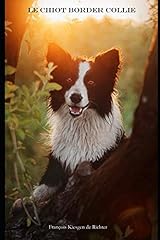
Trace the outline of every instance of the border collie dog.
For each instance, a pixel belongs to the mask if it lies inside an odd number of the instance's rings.
[[[53,62],[57,67],[53,72],[53,81],[59,83],[63,88],[59,91],[51,91],[49,105],[51,113],[49,118],[49,122],[51,126],[51,132],[50,136],[51,146],[51,151],[49,155],[49,161],[47,169],[40,182],[40,185],[34,190],[33,195],[37,200],[42,200],[44,196],[51,195],[65,184],[67,180],[66,180],[74,171],[79,164],[85,161],[89,161],[93,167],[105,160],[108,154],[116,148],[123,138],[124,134],[122,119],[114,87],[116,81],[120,63],[119,56],[119,51],[115,48],[97,55],[94,59],[84,59],[78,58],[74,59],[66,52],[54,43],[49,45],[47,57],[47,62]]]

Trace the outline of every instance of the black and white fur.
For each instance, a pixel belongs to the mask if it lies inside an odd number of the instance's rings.
[[[49,157],[49,163],[46,172],[42,178],[39,186],[35,189],[33,194],[36,199],[41,199],[45,195],[49,195],[56,191],[63,186],[64,186],[68,178],[74,171],[78,165],[84,161],[90,161],[94,167],[97,162],[101,162],[109,152],[116,148],[123,137],[124,133],[121,114],[114,88],[120,63],[119,58],[119,53],[117,49],[112,49],[96,56],[95,59],[90,60],[78,58],[74,59],[60,47],[53,43],[49,47],[47,57],[48,62],[54,62],[57,66],[53,73],[53,80],[63,86],[61,91],[50,92],[49,111],[49,122],[51,129],[50,139],[51,151]]]

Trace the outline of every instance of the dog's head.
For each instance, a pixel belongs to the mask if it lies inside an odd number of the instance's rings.
[[[115,48],[97,55],[93,60],[87,60],[78,58],[74,59],[66,52],[54,43],[49,45],[47,56],[47,62],[53,62],[57,67],[53,72],[53,81],[58,83],[62,86],[62,90],[53,92],[50,92],[50,105],[54,112],[56,111],[64,104],[68,105],[68,111],[73,117],[77,117],[83,115],[83,112],[90,108],[94,109],[103,117],[111,111],[111,102],[112,100],[111,95],[114,89],[114,87],[120,62],[119,57],[119,51]]]

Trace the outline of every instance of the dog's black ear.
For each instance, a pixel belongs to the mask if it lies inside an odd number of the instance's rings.
[[[95,59],[95,67],[98,71],[100,75],[101,81],[104,86],[107,86],[108,93],[112,92],[113,90],[117,75],[119,69],[120,61],[119,53],[118,49],[111,49],[111,50],[98,54]]]
[[[112,49],[110,50],[97,55],[95,59],[95,63],[101,67],[101,68],[103,67],[108,70],[109,70],[115,74],[117,73],[119,64],[120,64],[119,53],[118,49]]]
[[[64,50],[59,46],[55,43],[51,43],[50,45],[49,43],[47,55],[47,60],[48,62],[52,62],[56,65],[61,66],[65,66],[67,62],[71,60],[71,57],[69,53]]]

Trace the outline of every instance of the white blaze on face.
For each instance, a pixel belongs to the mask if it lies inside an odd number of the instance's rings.
[[[84,82],[84,78],[87,72],[90,68],[90,64],[87,62],[80,62],[79,67],[79,71],[78,78],[74,85],[67,91],[66,90],[65,97],[66,102],[69,106],[73,106],[74,105],[70,98],[72,94],[80,94],[82,98],[81,100],[76,106],[83,108],[89,103],[88,95],[86,86],[85,86]]]

